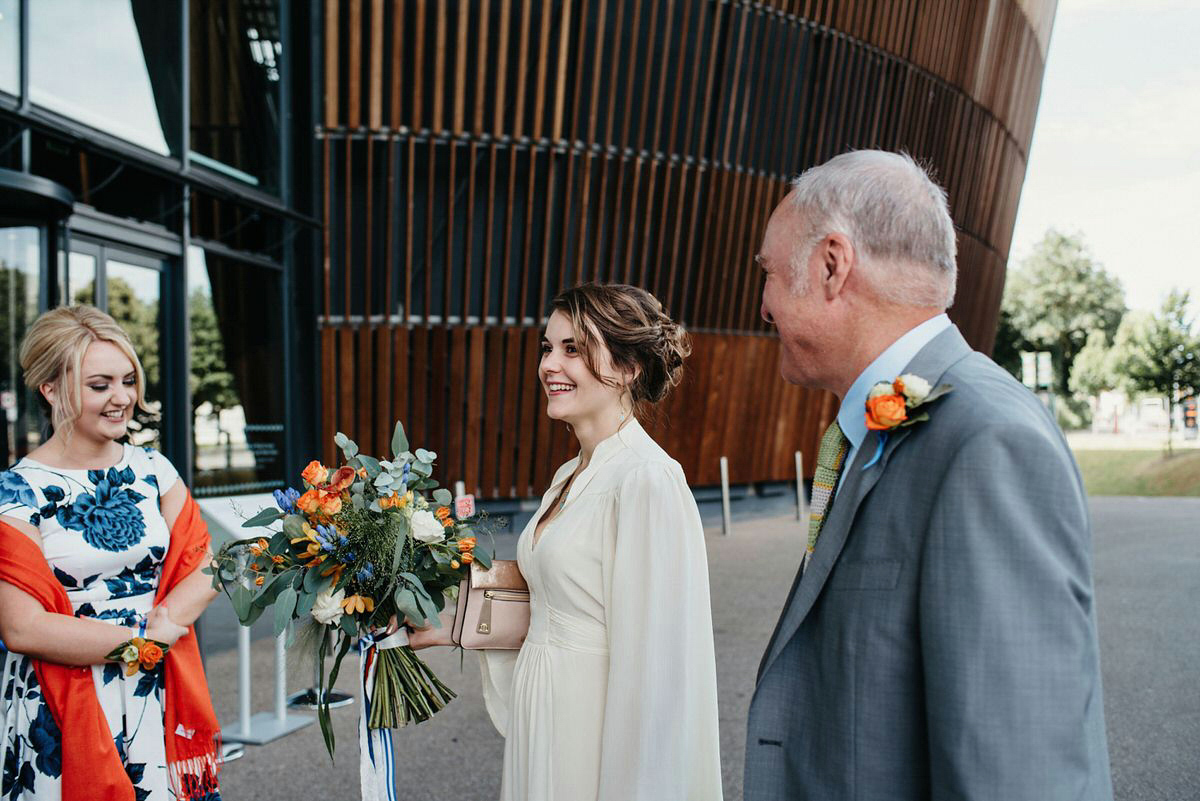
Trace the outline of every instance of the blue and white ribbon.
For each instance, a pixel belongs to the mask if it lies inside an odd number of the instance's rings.
[[[362,801],[396,801],[394,785],[394,756],[391,729],[370,729],[367,724],[371,713],[375,674],[378,661],[376,651],[402,647],[408,644],[407,629],[401,628],[393,634],[377,640],[374,634],[366,635],[359,640],[360,660],[360,676],[362,680],[362,703],[360,707],[359,733],[360,737],[360,781]]]

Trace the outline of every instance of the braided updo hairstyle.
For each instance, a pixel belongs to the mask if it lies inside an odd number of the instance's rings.
[[[656,297],[645,290],[631,285],[586,283],[561,292],[551,301],[551,311],[561,311],[571,320],[576,345],[590,373],[607,386],[616,388],[621,385],[611,378],[599,376],[595,364],[595,337],[609,350],[613,367],[637,373],[630,387],[636,415],[642,416],[650,406],[662,401],[682,378],[684,361],[691,351],[690,337],[682,326],[673,321]]]

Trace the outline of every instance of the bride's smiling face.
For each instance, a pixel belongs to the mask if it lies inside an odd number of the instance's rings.
[[[555,311],[550,317],[542,339],[538,375],[547,397],[547,416],[575,425],[587,420],[602,420],[608,414],[615,421],[619,416],[623,382],[620,373],[612,366],[610,354],[598,335],[591,336],[593,363],[598,373],[610,379],[614,385],[610,386],[592,374],[584,360],[570,318],[561,311]]]

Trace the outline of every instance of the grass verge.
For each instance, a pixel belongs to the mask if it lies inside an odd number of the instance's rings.
[[[1200,450],[1178,451],[1168,459],[1161,450],[1079,450],[1074,454],[1080,468],[1089,495],[1176,496],[1200,497]]]

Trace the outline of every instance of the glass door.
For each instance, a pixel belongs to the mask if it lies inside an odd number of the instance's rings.
[[[34,394],[25,388],[18,356],[21,342],[28,327],[38,315],[39,291],[44,228],[26,225],[5,226],[0,223],[0,413],[4,422],[4,433],[0,440],[0,466],[6,467],[38,446],[42,440],[41,412],[36,408]]]
[[[146,379],[145,397],[151,412],[137,412],[131,425],[130,442],[135,445],[146,445],[161,449],[161,411],[164,388],[162,372],[162,311],[163,277],[168,263],[160,257],[133,251],[106,243],[73,237],[67,254],[65,274],[60,281],[63,301],[74,303],[90,303],[109,313],[126,331],[142,364]]]

